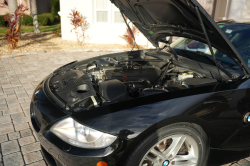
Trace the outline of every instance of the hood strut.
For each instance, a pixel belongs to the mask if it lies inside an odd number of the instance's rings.
[[[199,8],[196,6],[195,8],[199,21],[201,25],[201,27],[205,36],[207,42],[211,53],[217,68],[219,74],[221,78],[222,83],[223,82],[223,78],[220,72],[217,61],[216,62],[216,58],[214,52],[212,48],[211,43],[208,37],[205,26],[204,25],[203,21],[200,14]]]
[[[133,33],[129,25],[128,24],[126,19],[125,18],[124,14],[120,11],[121,14],[127,27],[130,32],[130,33],[133,38],[135,43],[135,38]]]

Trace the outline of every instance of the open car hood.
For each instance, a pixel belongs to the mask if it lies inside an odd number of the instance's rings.
[[[195,0],[111,0],[120,10],[144,35],[154,46],[158,47],[158,41],[162,38],[168,36],[177,36],[184,37],[200,41],[204,43],[208,43],[207,42],[197,15],[194,7],[198,7],[205,27],[210,40],[212,46],[216,48],[231,58],[242,68],[250,75],[250,71],[246,64],[238,52],[233,45],[202,6]]]

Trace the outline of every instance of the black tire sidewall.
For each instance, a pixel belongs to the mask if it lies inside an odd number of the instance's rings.
[[[148,137],[141,143],[139,145],[135,150],[133,153],[131,158],[129,162],[127,162],[126,166],[139,166],[140,163],[143,157],[147,151],[151,148],[158,142],[163,139],[167,137],[170,137],[174,135],[188,135],[192,137],[196,142],[198,146],[198,151],[199,156],[197,164],[200,166],[205,164],[206,162],[208,154],[207,155],[208,149],[208,147],[207,138],[203,138],[202,134],[201,134],[196,130],[189,126],[177,125],[175,126],[166,126],[160,129],[153,133]]]

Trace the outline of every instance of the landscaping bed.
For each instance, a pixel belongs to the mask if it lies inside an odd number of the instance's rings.
[[[129,45],[115,44],[97,44],[87,43],[84,45],[80,45],[75,41],[70,41],[64,40],[63,41],[61,37],[55,37],[54,32],[44,32],[37,34],[35,34],[32,32],[28,33],[23,33],[16,49],[12,50],[8,50],[8,44],[5,42],[0,41],[0,55],[14,53],[26,52],[35,51],[42,51],[51,52],[66,51],[74,49],[108,49],[130,49]],[[140,49],[147,48],[147,46],[140,46],[139,45]]]

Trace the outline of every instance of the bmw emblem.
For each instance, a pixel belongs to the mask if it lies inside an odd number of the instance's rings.
[[[167,160],[168,161],[164,161],[163,166],[168,166],[169,165],[169,161]]]
[[[35,93],[36,96],[40,91],[38,89]]]
[[[249,124],[250,122],[250,112],[247,112],[244,116],[244,122]]]

